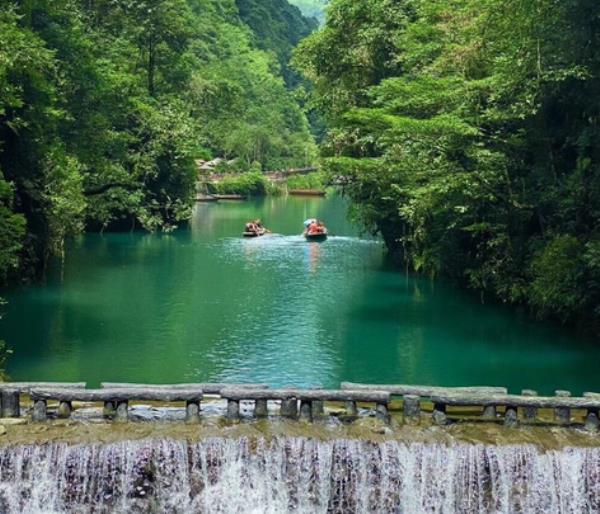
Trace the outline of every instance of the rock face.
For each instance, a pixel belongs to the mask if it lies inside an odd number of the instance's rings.
[[[421,513],[597,512],[600,507],[600,448],[543,451],[531,445],[503,446],[464,444],[406,443],[395,441],[377,443],[358,440],[320,440],[281,437],[270,440],[211,438],[194,443],[169,439],[104,444],[70,445],[62,443],[0,447],[0,511],[7,514],[27,512],[71,512],[272,513],[292,512],[303,513]]]

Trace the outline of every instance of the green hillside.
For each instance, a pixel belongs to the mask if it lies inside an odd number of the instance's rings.
[[[296,6],[300,9],[304,16],[311,18],[315,18],[322,24],[325,19],[325,9],[330,0],[290,0],[291,4]]]

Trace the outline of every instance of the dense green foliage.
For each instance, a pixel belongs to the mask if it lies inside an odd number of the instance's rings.
[[[313,19],[305,18],[297,7],[292,6],[287,0],[236,0],[242,20],[253,30],[255,44],[260,48],[275,53],[283,71],[284,77],[288,85],[296,85],[299,77],[288,66],[294,47],[304,38],[317,28],[317,22]]]
[[[331,128],[324,150],[328,173],[349,179],[347,191],[357,203],[360,217],[373,229],[382,233],[390,249],[416,271],[453,276],[484,294],[489,294],[506,302],[528,304],[536,314],[598,327],[600,320],[600,58],[600,12],[594,0],[378,0],[332,0],[325,28],[304,41],[296,52],[296,64],[315,85],[315,104],[324,112]]]
[[[323,190],[326,186],[326,177],[324,172],[314,172],[306,175],[292,175],[287,180],[287,185],[288,189],[314,189]]]
[[[189,216],[196,175],[195,158],[222,157],[269,168],[303,165],[314,157],[315,149],[306,118],[292,92],[286,88],[281,65],[291,47],[312,26],[293,8],[294,17],[272,29],[267,44],[244,23],[237,4],[281,22],[280,5],[261,0],[237,2],[233,0],[22,0],[0,4],[0,282],[16,270],[41,270],[50,256],[63,252],[64,239],[87,228],[100,229],[142,227],[149,230],[167,230]]]
[[[217,183],[211,184],[208,192],[219,194],[234,194],[246,196],[263,196],[272,191],[272,187],[268,179],[260,171],[251,171],[235,175],[226,177]]]

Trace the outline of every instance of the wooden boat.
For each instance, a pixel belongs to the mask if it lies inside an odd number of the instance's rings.
[[[232,194],[220,194],[216,195],[213,196],[219,200],[244,200],[247,198],[246,197],[242,195]]]
[[[290,195],[305,196],[326,196],[326,191],[314,189],[292,189],[288,191],[289,196]]]
[[[243,232],[243,237],[248,238],[252,238],[264,236],[267,232],[267,231],[268,230],[265,229],[258,231]]]
[[[326,228],[323,232],[311,233],[307,231],[304,232],[304,237],[305,237],[307,241],[316,241],[314,242],[322,241],[326,240],[328,236],[328,232]]]

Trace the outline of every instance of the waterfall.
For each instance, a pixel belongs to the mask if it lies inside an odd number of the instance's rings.
[[[165,439],[74,445],[65,443],[7,446],[0,449],[0,512],[5,513],[194,513],[383,513],[576,513],[600,511],[600,448],[565,448],[558,450],[544,450],[532,445],[427,444],[392,441],[377,443],[360,440],[320,440],[281,437],[267,440],[248,438],[237,439],[213,438],[196,441]]]

